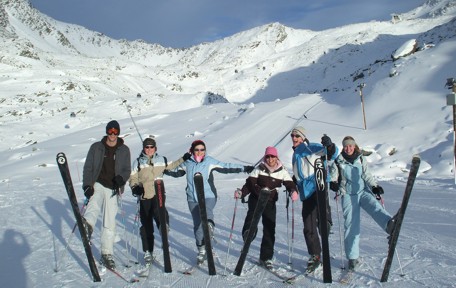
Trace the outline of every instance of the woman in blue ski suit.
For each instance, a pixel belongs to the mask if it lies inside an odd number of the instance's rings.
[[[200,209],[198,203],[198,199],[194,183],[194,175],[198,172],[202,174],[204,186],[204,192],[207,215],[209,225],[209,229],[212,237],[215,224],[213,211],[217,200],[217,192],[214,183],[213,171],[224,173],[236,173],[245,172],[249,173],[255,168],[252,166],[244,166],[240,164],[227,163],[219,161],[210,156],[206,156],[206,144],[201,140],[197,140],[192,143],[189,153],[184,156],[185,161],[180,167],[185,167],[187,180],[186,192],[189,209],[191,213],[193,221],[195,238],[198,249],[198,255],[197,260],[199,264],[206,259],[205,251],[203,230],[201,224]]]
[[[344,239],[344,243],[346,256],[349,262],[349,269],[354,270],[359,262],[360,214],[360,209],[363,208],[374,220],[380,227],[390,234],[394,225],[394,220],[390,222],[392,218],[390,215],[379,202],[383,193],[382,187],[378,185],[376,181],[371,174],[359,148],[352,136],[346,136],[342,141],[343,150],[330,167],[330,173],[331,177],[334,181],[330,183],[330,189],[336,192],[338,191],[341,196],[341,202],[344,219],[344,226],[345,230]]]

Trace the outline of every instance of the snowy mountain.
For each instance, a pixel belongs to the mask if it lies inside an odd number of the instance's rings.
[[[173,49],[141,41],[115,40],[80,26],[59,22],[40,13],[25,0],[2,0],[0,4],[0,176],[0,205],[2,244],[1,278],[11,287],[62,287],[91,286],[79,239],[72,241],[67,258],[59,259],[74,221],[55,162],[55,155],[62,151],[67,153],[75,187],[80,188],[80,173],[89,145],[103,136],[105,124],[111,119],[120,120],[122,134],[134,157],[141,149],[139,136],[156,136],[160,153],[171,159],[181,156],[195,139],[203,139],[208,145],[208,154],[224,161],[254,164],[260,159],[266,145],[276,145],[286,167],[291,167],[290,139],[282,139],[297,122],[307,128],[309,140],[319,142],[322,133],[327,133],[338,146],[345,135],[352,135],[365,150],[373,152],[368,158],[372,172],[385,188],[392,212],[399,206],[412,154],[420,154],[422,160],[416,191],[408,212],[414,218],[404,230],[402,253],[409,271],[406,278],[392,277],[400,287],[437,287],[453,285],[452,267],[456,264],[453,193],[454,185],[453,116],[452,107],[446,105],[446,94],[452,92],[444,87],[448,78],[455,77],[456,41],[456,0],[429,0],[412,11],[396,15],[391,21],[354,24],[318,32],[293,29],[276,22],[262,26],[210,43],[204,43],[185,49]],[[193,237],[188,230],[189,216],[183,194],[184,181],[180,179],[165,179],[169,196],[170,215],[175,220],[171,236],[176,271],[192,262],[194,256]],[[219,254],[225,256],[233,204],[232,191],[243,183],[246,175],[217,175],[220,197]],[[386,250],[381,232],[373,221],[365,220],[365,262],[371,267],[380,267]],[[251,264],[251,278],[208,278],[202,272],[190,285],[259,286],[270,280]],[[144,286],[188,286],[189,282],[173,272],[171,276],[157,276],[158,283],[145,282]],[[286,228],[281,227],[276,247],[279,261],[286,262]],[[136,204],[128,191],[124,201],[128,231],[133,220]],[[298,225],[296,257],[298,265],[302,265],[308,257]],[[356,286],[375,287],[380,285],[376,277],[361,275]],[[338,235],[332,235],[334,272],[339,264]],[[236,238],[228,266],[233,266],[240,244],[240,237]],[[101,283],[103,287],[122,286],[114,276]],[[53,267],[63,261],[68,272],[53,273]],[[311,283],[302,282],[303,286],[323,284],[319,278]],[[176,241],[180,236],[190,245],[184,247]],[[13,285],[25,273],[22,285]],[[244,211],[237,218],[239,231]],[[383,242],[379,248],[368,241]],[[134,237],[129,230],[125,237]],[[82,200],[82,191],[76,191]]]

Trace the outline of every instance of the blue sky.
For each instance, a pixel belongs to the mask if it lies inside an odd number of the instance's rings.
[[[45,14],[57,20],[83,26],[87,28],[104,34],[115,39],[124,39],[131,40],[142,39],[150,43],[157,43],[167,47],[180,48],[199,44],[203,42],[211,42],[255,27],[273,22],[279,22],[287,26],[298,29],[322,30],[352,23],[367,22],[373,20],[390,20],[392,13],[401,13],[406,12],[423,4],[425,0],[319,0],[315,1],[303,0],[161,0],[75,0],[71,1],[59,0],[30,0],[33,6]]]

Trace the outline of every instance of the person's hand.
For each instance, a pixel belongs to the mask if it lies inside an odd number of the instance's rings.
[[[87,199],[89,199],[93,196],[94,192],[94,188],[92,186],[88,185],[87,185],[83,187],[84,194]]]
[[[144,188],[141,186],[137,185],[132,188],[132,192],[133,196],[138,197],[138,196],[142,196],[144,193]]]
[[[244,166],[244,172],[249,173],[249,174],[254,170],[254,166]]]
[[[242,192],[239,188],[235,190],[234,193],[234,198],[236,199],[240,199],[242,196]]]
[[[118,175],[116,175],[112,180],[115,189],[119,188],[125,184],[124,180],[123,180],[122,176]]]
[[[380,200],[381,199],[381,195],[384,194],[384,191],[382,187],[378,185],[377,186],[373,186],[372,188],[372,192],[376,197],[377,200]]]
[[[338,192],[339,188],[339,184],[336,182],[330,182],[330,189],[335,192]]]
[[[182,156],[184,157],[182,157],[184,161],[186,161],[190,159],[191,158],[191,154],[188,152],[187,152]]]
[[[299,195],[298,195],[297,191],[292,191],[290,196],[292,201],[294,202],[298,200],[299,199]]]
[[[324,147],[328,147],[332,145],[333,144],[330,137],[325,134],[321,139],[321,143]]]

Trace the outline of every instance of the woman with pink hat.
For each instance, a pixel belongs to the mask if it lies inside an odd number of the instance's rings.
[[[283,184],[294,202],[299,199],[296,191],[296,187],[290,175],[281,162],[278,157],[277,149],[271,146],[266,148],[262,161],[250,174],[241,190],[235,191],[235,198],[242,198],[250,194],[248,202],[248,211],[244,223],[242,231],[243,239],[248,234],[248,230],[252,221],[255,208],[258,201],[259,193],[262,188],[269,188],[271,191],[270,197],[266,207],[262,213],[263,235],[260,251],[260,264],[268,269],[273,269],[273,258],[275,239],[276,215],[276,202],[278,199],[278,190]]]

